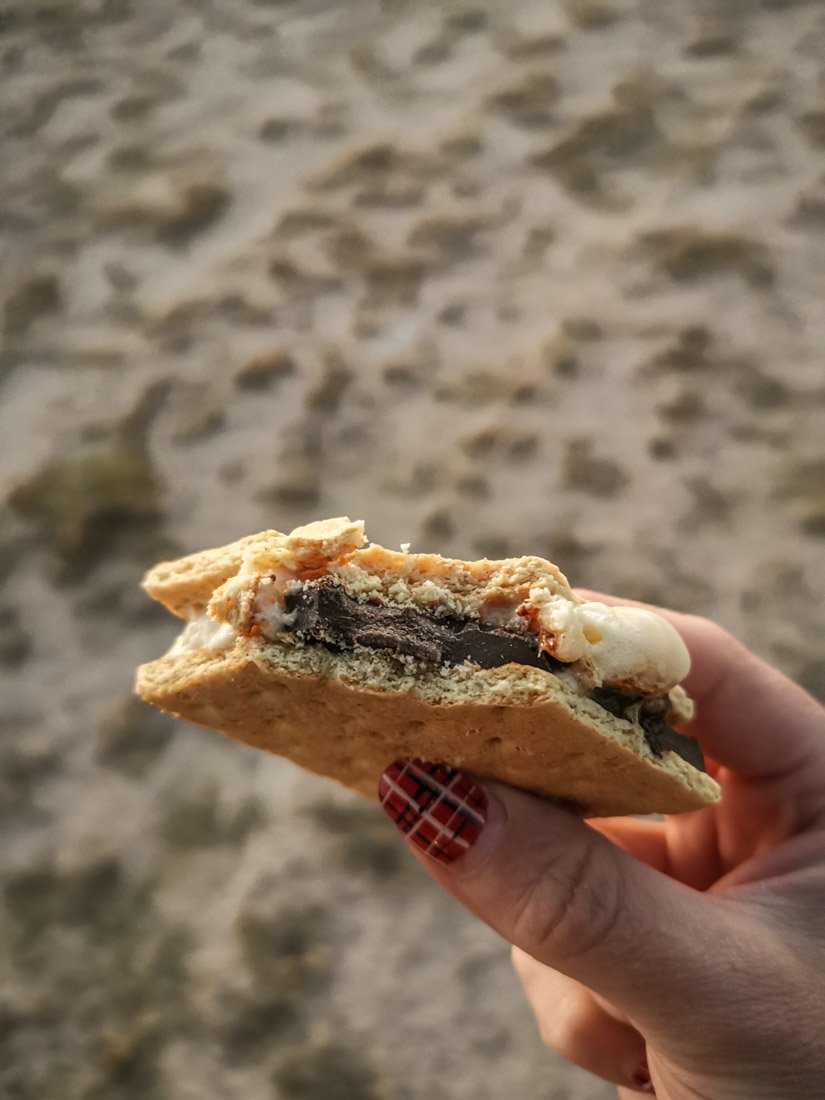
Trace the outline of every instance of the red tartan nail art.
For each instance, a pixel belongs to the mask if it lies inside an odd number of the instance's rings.
[[[381,805],[396,825],[420,849],[441,862],[449,864],[469,849],[479,836],[486,819],[487,797],[483,789],[466,775],[455,768],[416,760],[400,760],[388,766],[378,786]]]

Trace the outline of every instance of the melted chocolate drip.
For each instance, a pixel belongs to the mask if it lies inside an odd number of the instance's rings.
[[[647,743],[656,756],[667,750],[673,751],[699,770],[705,771],[704,759],[695,739],[679,733],[670,727],[667,721],[669,706],[666,696],[652,697],[624,692],[610,687],[602,687],[592,690],[590,697],[601,706],[617,717],[626,718],[631,708],[638,707],[636,718],[643,730]]]

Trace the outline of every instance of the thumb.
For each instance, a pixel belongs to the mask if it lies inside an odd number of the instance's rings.
[[[741,922],[735,930],[726,905],[683,885],[631,857],[565,808],[499,783],[485,783],[448,766],[405,760],[389,766],[378,789],[383,807],[407,837],[411,848],[430,875],[483,921],[534,958],[580,982],[607,999],[642,1027],[650,1024],[658,1031],[670,1008],[680,1017],[686,998],[715,993],[725,974],[743,960]]]

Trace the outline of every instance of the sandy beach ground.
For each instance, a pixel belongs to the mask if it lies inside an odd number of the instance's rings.
[[[8,0],[0,5],[0,299],[4,332],[0,372],[0,1095],[18,1100],[138,1098],[285,1100],[601,1100],[613,1090],[545,1051],[509,968],[507,948],[425,879],[376,809],[283,763],[152,712],[129,697],[134,666],[163,652],[177,628],[137,587],[154,559],[341,512],[366,519],[372,539],[465,556],[543,553],[576,582],[713,616],[816,693],[825,696],[822,598],[825,587],[825,12],[821,4],[775,0],[513,0],[428,3],[415,0]]]

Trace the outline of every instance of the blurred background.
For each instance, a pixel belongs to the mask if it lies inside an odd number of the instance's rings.
[[[546,1052],[510,971],[507,948],[425,880],[377,809],[290,766],[153,712],[130,698],[134,665],[163,653],[177,627],[137,586],[154,560],[334,514],[365,518],[373,540],[463,556],[539,553],[557,561],[573,582],[711,615],[822,698],[825,693],[821,600],[825,583],[825,11],[820,3],[767,0],[9,0],[0,5],[0,299],[4,332],[0,380],[0,1096],[14,1098],[231,1098],[250,1100],[605,1099],[613,1090]]]

